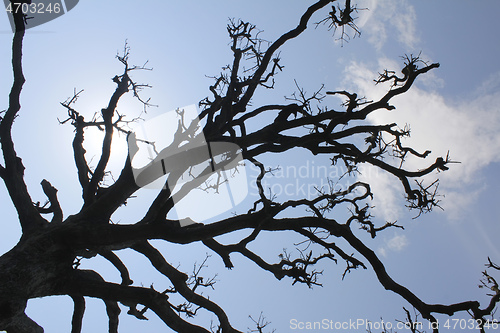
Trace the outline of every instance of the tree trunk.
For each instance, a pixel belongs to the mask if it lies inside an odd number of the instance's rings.
[[[24,236],[14,248],[0,257],[0,330],[5,330],[9,333],[34,332],[44,332],[42,328],[24,313],[28,299],[47,296],[56,294],[72,274],[73,251],[53,237],[53,228],[48,227],[41,230],[36,234],[32,234],[28,237]]]

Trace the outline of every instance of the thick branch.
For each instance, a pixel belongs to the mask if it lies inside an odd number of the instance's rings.
[[[68,293],[80,294],[84,296],[94,297],[109,301],[117,301],[127,304],[131,303],[138,304],[143,304],[156,313],[161,320],[175,332],[210,333],[206,329],[192,324],[181,319],[175,312],[172,305],[168,301],[166,296],[151,289],[140,287],[125,286],[97,280],[93,277],[89,277],[90,272],[82,271],[76,271],[74,277],[64,288],[61,292]]]
[[[118,81],[116,89],[112,96],[106,109],[102,109],[101,112],[105,127],[105,135],[103,139],[101,156],[99,161],[90,181],[87,195],[84,199],[86,206],[94,202],[97,192],[99,184],[103,179],[106,167],[110,157],[111,151],[111,146],[113,131],[113,124],[112,119],[119,100],[123,94],[127,93],[130,80],[127,73],[128,68],[126,68],[125,72],[120,81]]]
[[[71,333],[79,333],[81,332],[84,313],[85,311],[85,301],[84,297],[74,295],[70,297],[73,299],[74,305],[74,309],[72,319],[72,328]]]
[[[27,303],[26,301],[18,300],[2,300],[0,303],[0,329],[8,332],[9,333],[42,333],[44,332],[43,328],[30,318],[26,315],[25,310]]]
[[[155,268],[170,279],[176,290],[178,292],[187,300],[200,306],[216,314],[220,322],[220,324],[224,332],[238,332],[230,324],[226,314],[217,304],[197,294],[191,289],[190,289],[186,283],[187,277],[185,274],[180,272],[166,262],[162,254],[148,243],[140,243],[133,247],[133,249],[141,253],[147,257]]]
[[[61,223],[63,219],[63,213],[58,200],[57,197],[57,189],[51,185],[48,181],[44,179],[41,183],[42,188],[44,192],[48,198],[51,205],[50,204],[49,210],[53,213],[53,217],[51,221],[51,223]]]
[[[125,164],[119,177],[114,184],[104,190],[97,200],[83,209],[74,219],[82,221],[92,219],[98,220],[103,223],[108,223],[111,216],[119,207],[126,203],[127,199],[136,191],[139,189],[135,181],[130,161],[130,156],[126,159]]]
[[[117,302],[115,301],[104,300],[108,317],[108,329],[109,333],[118,333],[118,331],[119,315],[121,311],[119,307]]]
[[[131,285],[133,282],[130,278],[128,270],[119,257],[110,250],[104,249],[100,250],[98,253],[109,261],[117,268],[121,275],[123,285]]]
[[[271,45],[263,56],[262,61],[252,78],[252,83],[248,87],[244,95],[237,104],[240,106],[246,106],[253,95],[261,80],[262,76],[265,72],[271,60],[274,53],[283,45],[288,41],[299,36],[302,32],[306,30],[309,20],[314,13],[331,2],[331,0],[320,0],[308,8],[306,12],[303,14],[297,27],[284,34]]]
[[[14,17],[16,31],[14,35],[12,47],[12,64],[14,80],[9,97],[9,106],[0,122],[0,140],[5,164],[0,173],[5,183],[12,201],[17,211],[23,232],[33,231],[42,226],[46,223],[32,204],[32,200],[28,192],[24,179],[24,167],[21,160],[17,155],[12,138],[12,129],[13,123],[21,107],[20,100],[21,91],[23,87],[25,80],[22,67],[22,46],[25,27],[24,16],[20,10]]]
[[[378,279],[385,289],[390,290],[400,295],[417,309],[422,315],[426,319],[432,322],[436,322],[436,319],[432,315],[432,313],[438,313],[450,315],[450,316],[460,311],[471,311],[475,313],[478,313],[479,303],[476,301],[468,301],[449,305],[433,304],[429,304],[425,303],[409,290],[403,286],[394,281],[387,272],[384,265],[379,259],[376,254],[357,238],[354,235],[349,229],[344,229],[342,235],[349,243],[349,244],[366,258],[369,262],[376,274]]]

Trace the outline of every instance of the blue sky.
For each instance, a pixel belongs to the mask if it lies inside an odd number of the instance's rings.
[[[432,150],[430,161],[449,152],[452,159],[462,163],[452,165],[449,171],[431,177],[440,177],[443,208],[414,221],[404,206],[401,186],[390,177],[366,170],[360,178],[372,182],[375,195],[373,215],[382,220],[398,220],[406,230],[388,230],[373,240],[362,238],[384,259],[390,275],[427,302],[451,303],[473,299],[485,300],[484,291],[476,287],[488,256],[500,263],[500,253],[495,236],[500,232],[496,210],[498,198],[500,150],[500,69],[497,64],[500,47],[498,40],[500,3],[496,1],[432,1],[367,0],[357,2],[359,8],[369,8],[358,13],[361,36],[341,45],[326,27],[313,28],[284,48],[282,54],[285,71],[277,76],[277,90],[261,92],[255,103],[283,102],[283,97],[294,91],[294,79],[311,93],[325,83],[326,90],[349,89],[374,100],[388,88],[372,84],[378,72],[387,67],[398,70],[404,53],[420,54],[425,61],[440,62],[441,67],[422,77],[410,92],[394,100],[395,111],[378,113],[368,120],[377,123],[394,122],[411,125],[412,135],[406,142],[421,150]],[[114,0],[98,3],[82,2],[66,15],[29,31],[25,37],[24,68],[27,82],[23,91],[22,110],[14,128],[16,147],[26,167],[26,180],[34,200],[45,201],[39,183],[44,177],[57,187],[65,216],[78,211],[80,194],[71,152],[72,128],[57,124],[66,115],[59,103],[71,95],[74,89],[85,89],[77,107],[90,116],[105,105],[114,88],[111,78],[123,70],[114,57],[127,39],[131,49],[131,63],[141,64],[148,60],[153,72],[137,72],[135,80],[153,85],[144,94],[160,107],[149,110],[147,117],[153,117],[176,108],[195,103],[208,95],[211,82],[206,76],[215,75],[232,60],[225,27],[230,16],[248,20],[264,31],[260,36],[271,41],[295,26],[309,2],[277,0],[271,1],[213,1],[179,2]],[[290,281],[280,281],[244,259],[235,257],[235,269],[226,272],[221,261],[215,255],[210,258],[210,270],[219,271],[219,282],[209,295],[226,309],[234,325],[242,331],[252,324],[247,315],[258,317],[261,310],[278,332],[292,332],[290,320],[306,322],[327,319],[341,322],[358,319],[394,321],[404,317],[402,306],[408,306],[402,299],[382,289],[371,270],[351,272],[342,282],[343,266],[326,265],[321,281],[325,287],[290,286]],[[72,304],[69,298],[58,297],[51,300],[33,300],[27,312],[49,332],[69,331]],[[0,71],[4,74],[0,84],[0,109],[6,108],[11,82],[10,56],[11,32],[6,15],[0,22]],[[3,187],[0,192],[2,223],[0,253],[7,252],[18,240],[21,230]],[[207,250],[201,247],[164,246],[169,261],[190,272],[194,261],[202,260]],[[88,301],[84,332],[102,331],[107,327],[104,306],[98,301]],[[168,331],[151,313],[149,322],[139,322],[122,312],[120,332]],[[264,237],[259,244],[274,260],[283,247],[293,248],[294,236],[277,234]],[[148,286],[160,277],[141,263],[141,257],[124,252],[124,260],[136,266],[132,279]],[[286,155],[280,165],[312,168],[307,155]],[[140,200],[117,220],[129,223],[142,215],[147,207]],[[141,105],[129,97],[118,106],[120,111],[132,117],[141,111]],[[115,281],[119,276],[104,261],[94,260],[104,276]],[[283,184],[295,181],[290,173],[277,180]],[[141,191],[144,202],[155,195],[152,191]],[[319,180],[311,175],[300,181],[316,184]],[[125,153],[124,138],[116,149]],[[329,106],[337,107],[340,101],[331,98]],[[415,169],[420,167],[419,161],[408,161]]]

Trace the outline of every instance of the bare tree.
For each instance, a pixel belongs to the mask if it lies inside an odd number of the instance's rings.
[[[117,332],[121,302],[128,314],[144,320],[152,311],[170,328],[178,332],[238,332],[222,308],[197,290],[203,287],[213,287],[215,281],[199,275],[204,262],[188,274],[173,266],[166,255],[152,245],[151,240],[180,244],[201,243],[221,258],[227,268],[233,268],[231,254],[238,253],[280,280],[284,278],[311,286],[320,284],[315,266],[320,261],[345,263],[345,273],[358,268],[372,269],[383,287],[396,293],[412,305],[420,317],[436,324],[435,314],[451,315],[466,311],[478,322],[482,332],[500,297],[497,281],[485,270],[482,285],[492,291],[490,302],[483,309],[476,300],[447,305],[427,303],[391,277],[378,256],[357,235],[359,229],[373,237],[391,227],[403,228],[395,222],[380,223],[371,218],[369,201],[373,196],[370,184],[358,181],[343,189],[320,188],[316,197],[278,202],[262,183],[273,171],[261,161],[266,154],[280,154],[297,149],[308,150],[312,157],[329,156],[332,163],[341,163],[354,175],[361,164],[369,164],[397,178],[400,182],[410,208],[421,214],[438,206],[437,183],[425,184],[420,178],[436,171],[446,171],[451,160],[441,156],[421,170],[408,170],[404,162],[409,155],[426,159],[430,151],[420,152],[403,145],[402,139],[410,134],[396,124],[370,124],[365,120],[369,114],[394,109],[391,99],[408,91],[420,75],[440,66],[436,63],[427,63],[415,56],[406,56],[400,75],[397,71],[383,70],[375,83],[391,82],[391,88],[378,100],[370,101],[350,91],[318,91],[308,96],[301,88],[283,103],[256,106],[251,103],[258,89],[274,87],[274,78],[283,68],[280,62],[280,49],[305,31],[314,13],[325,10],[326,16],[318,23],[342,31],[341,38],[347,41],[347,28],[359,34],[353,18],[356,8],[347,0],[342,5],[330,0],[318,0],[303,13],[297,26],[270,43],[261,40],[254,25],[241,21],[231,21],[228,26],[233,62],[224,69],[209,88],[211,95],[200,102],[201,112],[197,121],[185,122],[181,112],[172,144],[164,149],[178,153],[171,158],[186,158],[190,162],[167,168],[168,156],[160,152],[151,165],[159,163],[167,180],[142,219],[121,224],[111,223],[111,216],[131,199],[142,185],[131,164],[136,148],[133,143],[153,144],[136,138],[127,128],[127,120],[115,110],[122,96],[132,93],[147,107],[150,101],[140,98],[140,90],[146,86],[136,83],[131,76],[133,71],[148,68],[129,64],[128,47],[117,57],[124,67],[123,72],[113,78],[116,88],[107,105],[89,121],[76,109],[79,92],[62,104],[68,112],[68,119],[61,121],[74,127],[73,151],[83,202],[80,212],[65,218],[57,197],[57,190],[45,179],[40,183],[48,201],[45,206],[32,200],[23,177],[25,168],[15,149],[11,133],[15,119],[21,109],[20,96],[25,81],[22,65],[22,47],[26,18],[21,11],[13,14],[16,26],[12,49],[13,82],[8,107],[1,115],[0,136],[3,158],[0,175],[18,214],[23,236],[16,246],[0,257],[0,329],[9,332],[43,332],[42,328],[24,313],[28,299],[66,294],[75,301],[71,332],[80,332],[85,309],[85,297],[99,298],[105,303],[109,322],[109,332]],[[198,223],[182,226],[181,222],[166,218],[179,198],[204,184],[208,190],[216,190],[223,180],[207,185],[205,174],[215,173],[225,167],[237,172],[239,165],[230,165],[238,154],[261,171],[254,181],[260,196],[246,212],[208,224]],[[261,254],[250,250],[248,246],[264,232],[285,231],[300,235],[313,251],[301,251],[296,258],[285,251],[275,263],[266,261]],[[133,282],[127,268],[115,252],[122,249],[130,249],[144,256],[171,286],[165,290],[156,290]],[[129,152],[120,174],[111,184],[105,185],[113,135],[118,132],[128,133]],[[80,269],[80,260],[100,255],[114,265],[121,275],[121,283],[107,282],[97,271]],[[88,128],[98,128],[104,133],[100,155],[94,168],[87,160],[84,134]],[[216,151],[214,143],[226,143],[225,149],[213,152],[220,158],[186,155],[187,149],[200,140]],[[212,313],[218,320],[201,328],[189,320],[202,311]],[[216,237],[244,230],[248,235],[232,245],[223,243]],[[332,94],[344,98],[343,108],[336,110],[328,106]],[[263,332],[268,323],[261,315],[255,322],[254,332]],[[336,212],[348,209],[350,216],[344,221],[338,221]],[[194,166],[206,166],[188,181],[182,175],[194,173]],[[334,242],[340,238],[350,245],[342,249]],[[260,126],[255,126],[255,119],[274,119]],[[181,303],[171,302],[173,294],[183,299]],[[488,267],[498,271],[498,266],[489,260]],[[292,217],[279,217],[286,211]]]

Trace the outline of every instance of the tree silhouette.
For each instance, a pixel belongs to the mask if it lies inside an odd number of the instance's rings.
[[[482,332],[500,297],[497,281],[485,270],[482,286],[492,291],[490,302],[483,309],[476,300],[446,305],[426,303],[388,274],[381,260],[357,235],[360,229],[373,238],[388,228],[403,228],[395,222],[377,223],[370,214],[370,199],[374,196],[368,183],[357,181],[342,189],[336,189],[332,179],[329,187],[318,188],[316,197],[278,202],[262,182],[274,172],[261,161],[267,154],[280,154],[299,149],[308,151],[312,157],[328,156],[333,164],[341,163],[347,168],[346,176],[355,176],[360,165],[369,164],[397,178],[400,182],[410,208],[421,214],[438,207],[437,181],[426,185],[420,178],[436,171],[447,171],[450,160],[448,156],[438,158],[421,170],[407,170],[404,162],[409,155],[424,159],[431,151],[419,152],[403,145],[402,139],[410,133],[396,124],[370,124],[366,119],[369,114],[395,109],[390,100],[408,91],[419,76],[440,66],[436,63],[427,64],[417,56],[406,55],[400,76],[396,71],[384,70],[374,83],[391,82],[391,87],[379,100],[371,101],[347,91],[318,91],[308,96],[301,88],[283,104],[253,105],[251,101],[259,89],[274,87],[274,76],[284,69],[280,62],[280,48],[304,33],[314,13],[325,11],[326,17],[318,23],[342,29],[341,39],[346,40],[345,27],[358,34],[353,15],[356,11],[349,0],[328,12],[327,6],[334,1],[318,0],[303,13],[297,26],[269,44],[261,39],[255,25],[241,21],[231,21],[227,26],[234,61],[219,74],[209,88],[211,95],[199,103],[202,110],[197,120],[186,121],[179,109],[178,126],[172,143],[156,156],[147,168],[159,167],[167,179],[141,220],[118,224],[111,223],[111,216],[130,200],[142,186],[131,162],[139,145],[154,145],[126,129],[129,121],[115,109],[123,95],[132,93],[147,108],[150,102],[141,98],[141,89],[147,87],[132,80],[132,72],[148,67],[129,65],[129,46],[117,57],[124,67],[123,72],[113,78],[116,88],[106,107],[89,121],[76,109],[77,93],[62,104],[68,112],[68,118],[62,121],[74,127],[73,151],[83,202],[80,212],[65,218],[57,197],[57,190],[45,178],[40,184],[48,200],[47,204],[33,203],[24,180],[24,166],[16,151],[11,133],[15,119],[21,109],[20,96],[25,81],[22,65],[22,47],[26,18],[21,11],[13,14],[16,27],[12,49],[13,82],[8,107],[1,115],[0,136],[3,158],[0,175],[18,214],[23,236],[16,246],[0,257],[0,329],[9,332],[43,332],[42,328],[24,313],[28,299],[66,294],[75,301],[71,332],[80,332],[85,308],[85,297],[103,299],[109,319],[109,332],[118,332],[119,303],[128,308],[127,313],[142,320],[153,311],[170,329],[179,332],[238,332],[222,308],[199,291],[202,287],[214,287],[215,280],[200,276],[205,261],[191,274],[180,271],[150,241],[155,240],[177,244],[201,243],[221,258],[228,269],[234,267],[230,255],[238,253],[280,280],[285,278],[311,286],[321,284],[315,265],[320,261],[345,263],[345,273],[358,268],[372,269],[383,287],[394,292],[411,304],[418,315],[436,324],[435,314],[453,314],[468,311]],[[258,198],[245,212],[210,223],[186,223],[166,217],[178,201],[197,187],[214,192],[226,181],[220,177],[208,183],[208,175],[220,175],[223,169],[236,173],[243,166],[235,157],[240,155],[244,162],[257,168],[260,172],[252,181],[258,190]],[[311,250],[299,251],[298,257],[284,251],[274,263],[264,259],[264,254],[251,251],[248,246],[264,232],[284,231],[300,235]],[[124,249],[129,249],[143,255],[171,286],[164,290],[142,286],[131,279],[128,269],[115,252]],[[119,176],[109,184],[105,184],[111,152],[113,133],[125,132],[129,140],[129,152]],[[81,259],[101,256],[114,265],[121,275],[121,283],[107,282],[97,271],[80,268]],[[87,160],[84,134],[88,128],[97,128],[104,133],[100,155],[94,168]],[[190,320],[203,310],[213,314],[218,322],[199,327]],[[245,231],[246,236],[231,244],[224,243],[216,237]],[[345,99],[342,109],[336,110],[327,105],[332,95]],[[257,332],[263,332],[268,323],[262,316],[254,320]],[[207,144],[210,155],[198,154],[199,143]],[[343,221],[337,220],[337,212],[346,210],[350,215]],[[334,242],[340,238],[349,244],[343,249]],[[496,271],[500,268],[488,259],[487,267]],[[184,301],[173,303],[174,294]],[[410,312],[405,309],[411,323]]]

